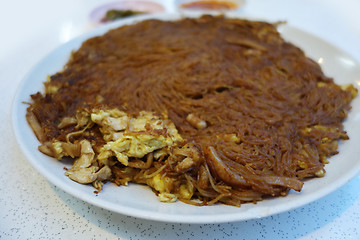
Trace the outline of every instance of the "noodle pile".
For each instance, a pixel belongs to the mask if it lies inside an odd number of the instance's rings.
[[[40,149],[47,154],[56,157],[52,143],[58,141],[70,144],[80,143],[84,139],[91,143],[94,152],[91,164],[95,164],[98,170],[105,164],[111,171],[109,180],[119,185],[126,185],[129,181],[149,185],[157,194],[164,193],[176,196],[179,200],[196,205],[208,205],[218,202],[238,206],[245,202],[256,202],[267,196],[284,196],[292,189],[300,192],[303,185],[302,179],[325,176],[324,165],[328,162],[327,158],[337,153],[338,141],[349,139],[341,124],[350,108],[350,103],[358,91],[352,86],[337,86],[332,79],[325,76],[317,63],[306,57],[302,50],[282,39],[275,26],[269,23],[209,16],[199,18],[174,21],[149,20],[112,30],[102,36],[92,38],[84,42],[79,50],[74,51],[64,70],[53,75],[45,84],[45,92],[32,95],[32,102],[28,109],[27,119],[42,144]],[[92,123],[80,124],[79,112],[91,114],[94,109],[116,109],[135,117],[140,111],[147,111],[172,121],[183,140],[166,148],[164,154],[155,158],[156,153],[149,153],[142,157],[129,157],[132,167],[126,166],[111,156],[104,162],[96,160],[101,148],[105,143],[102,126]],[[92,184],[100,190],[104,179],[98,178]],[[78,144],[76,153],[63,155],[73,157],[81,155]],[[161,190],[156,184],[163,181]]]

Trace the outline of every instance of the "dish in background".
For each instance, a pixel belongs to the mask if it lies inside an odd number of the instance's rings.
[[[194,11],[217,12],[234,11],[239,9],[245,4],[245,0],[176,0],[176,7],[181,11]]]
[[[126,17],[142,14],[151,13],[155,13],[164,12],[165,10],[164,6],[159,3],[150,1],[142,0],[123,0],[125,1],[120,1],[108,3],[100,6],[96,8],[90,13],[90,17],[91,21],[95,24],[100,24],[113,21],[114,20]]]
[[[59,47],[35,66],[22,82],[15,97],[13,107],[13,125],[16,138],[25,156],[35,169],[53,184],[72,195],[89,203],[118,213],[145,219],[168,222],[189,223],[214,223],[238,221],[264,217],[297,208],[316,200],[334,191],[346,183],[360,171],[360,162],[357,158],[360,153],[359,145],[360,141],[360,97],[355,98],[352,103],[352,109],[349,113],[348,119],[344,122],[344,127],[348,132],[350,140],[340,144],[339,149],[340,154],[332,157],[330,164],[326,165],[327,174],[322,178],[306,181],[303,190],[299,193],[292,191],[285,198],[267,199],[255,204],[244,204],[239,208],[218,204],[213,206],[197,207],[180,202],[172,203],[161,203],[149,188],[130,183],[128,187],[118,187],[109,182],[100,194],[95,196],[93,186],[77,184],[64,175],[63,167],[70,167],[70,165],[47,156],[39,152],[37,148],[39,143],[26,121],[25,115],[27,106],[24,102],[29,102],[29,95],[42,89],[47,75],[60,71],[68,60],[72,51],[79,48],[84,40],[101,35],[113,28],[151,18],[166,20],[174,20],[180,18],[180,15],[170,14],[148,16],[143,15],[114,22],[100,27]],[[307,55],[319,63],[322,67],[326,75],[334,77],[337,84],[346,84],[351,83],[359,88],[360,65],[351,57],[342,51],[324,41],[305,32],[287,25],[282,25],[279,30],[284,38],[303,49]],[[228,16],[237,17],[236,13]]]

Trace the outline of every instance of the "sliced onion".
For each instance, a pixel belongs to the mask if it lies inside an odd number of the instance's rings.
[[[206,148],[204,152],[206,157],[206,160],[210,168],[213,172],[213,174],[217,176],[223,181],[228,184],[238,186],[249,186],[249,185],[243,177],[233,172],[220,158],[217,154],[215,149],[211,146]]]

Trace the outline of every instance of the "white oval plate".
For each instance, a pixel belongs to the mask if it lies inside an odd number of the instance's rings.
[[[36,170],[52,183],[70,194],[91,204],[122,214],[145,219],[168,222],[187,223],[216,223],[246,220],[268,216],[297,208],[316,200],[330,193],[345,184],[360,171],[360,162],[358,158],[360,151],[359,145],[360,141],[360,101],[358,96],[352,103],[353,108],[345,122],[345,128],[348,132],[350,140],[341,142],[339,146],[339,154],[330,159],[330,164],[326,165],[326,177],[309,180],[305,183],[303,189],[300,193],[292,191],[285,197],[265,200],[256,204],[245,204],[238,208],[219,204],[211,206],[197,207],[180,202],[172,203],[160,203],[149,187],[132,184],[126,187],[118,187],[111,183],[105,185],[103,191],[96,195],[92,186],[79,184],[72,181],[64,175],[64,169],[65,163],[46,156],[37,150],[39,143],[26,121],[25,116],[27,105],[22,102],[30,102],[30,95],[43,90],[43,83],[47,76],[62,70],[70,55],[71,51],[78,49],[83,41],[91,37],[104,34],[108,30],[122,25],[129,24],[148,18],[154,18],[166,20],[179,19],[179,15],[162,14],[151,16],[141,16],[123,20],[98,28],[59,47],[37,64],[22,82],[15,97],[13,107],[13,127],[19,145],[26,157]],[[336,83],[341,84],[353,83],[357,88],[360,84],[360,66],[353,58],[335,47],[320,39],[305,32],[287,25],[282,25],[279,29],[284,38],[300,47],[313,59],[321,64],[325,73],[329,76],[334,77]]]

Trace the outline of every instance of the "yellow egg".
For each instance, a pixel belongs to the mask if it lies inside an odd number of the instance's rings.
[[[176,141],[180,141],[182,139],[174,125],[170,120],[161,118],[153,113],[144,111],[140,112],[137,117],[132,117],[121,111],[114,109],[110,110],[102,110],[96,111],[91,114],[91,120],[100,126],[100,131],[103,133],[106,143],[100,150],[99,159],[115,156],[123,165],[127,166],[129,157],[142,158],[147,154],[166,147],[173,146]]]

